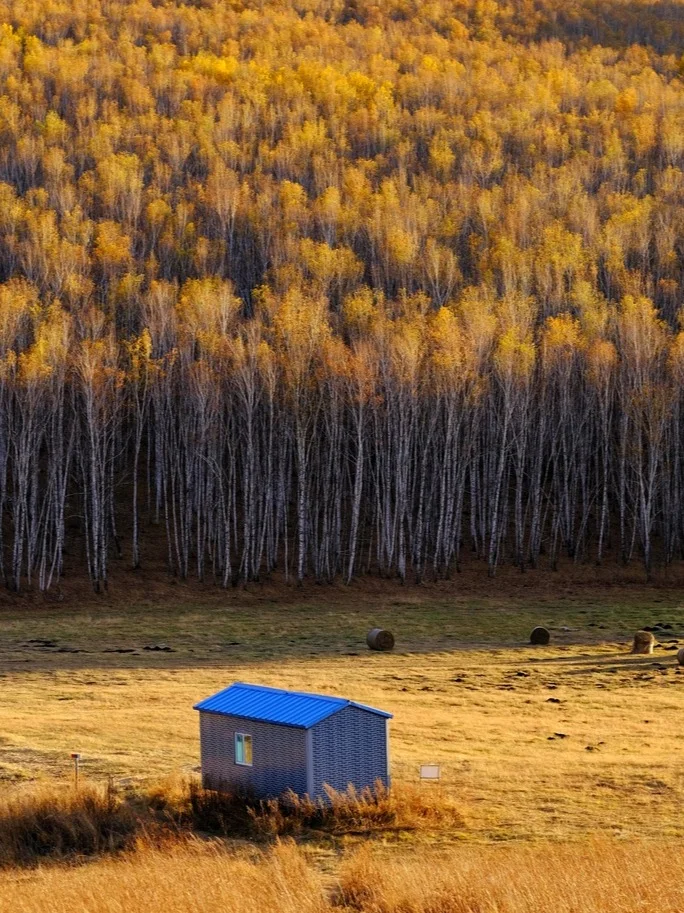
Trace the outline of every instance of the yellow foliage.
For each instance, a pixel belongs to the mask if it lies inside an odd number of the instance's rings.
[[[370,335],[382,317],[383,309],[382,298],[365,286],[353,294],[348,296],[343,303],[342,311],[346,326],[362,336]]]
[[[430,328],[431,358],[435,380],[438,386],[448,389],[458,387],[460,382],[464,379],[467,365],[467,356],[465,350],[465,343],[455,312],[449,308],[442,306],[430,320]]]
[[[603,393],[607,392],[609,379],[619,361],[616,349],[612,342],[605,340],[594,340],[587,349],[588,379]]]
[[[494,365],[498,373],[506,383],[524,383],[529,382],[535,362],[536,352],[534,343],[528,333],[524,335],[514,327],[503,333],[499,339],[494,354]]]
[[[229,83],[235,75],[239,65],[238,60],[231,56],[227,57],[219,57],[207,51],[202,50],[192,57],[183,62],[182,66],[191,72],[196,73],[220,83]]]
[[[225,335],[232,329],[238,316],[241,304],[234,294],[231,283],[218,279],[203,279],[199,280],[188,280],[182,287],[178,304],[178,312],[182,324],[193,337],[201,333],[213,333]]]
[[[439,177],[447,178],[451,172],[456,159],[455,155],[446,136],[443,133],[435,135],[430,145],[429,156],[431,165]]]
[[[583,348],[585,343],[579,322],[572,314],[564,313],[557,316],[549,317],[545,324],[542,340],[543,358],[546,367],[551,367],[562,362],[569,362],[576,358]]]
[[[292,288],[281,298],[276,301],[272,320],[276,339],[280,346],[284,371],[296,386],[308,379],[311,366],[330,336],[330,328],[327,317],[327,304],[323,298],[309,298],[300,289]]]
[[[402,269],[406,269],[412,266],[417,254],[418,248],[417,242],[415,236],[410,232],[398,227],[390,227],[387,231],[386,237],[387,241],[388,256],[392,262]]]
[[[38,304],[38,293],[36,288],[22,280],[16,279],[0,284],[0,352],[4,353],[15,344],[17,335],[23,323],[36,311]]]
[[[94,253],[97,260],[105,270],[118,269],[124,267],[131,261],[131,238],[125,234],[117,222],[105,221],[98,224],[96,231],[96,236]]]

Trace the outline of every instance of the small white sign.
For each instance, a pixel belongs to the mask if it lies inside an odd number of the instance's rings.
[[[439,780],[441,772],[439,765],[420,765],[420,780]]]

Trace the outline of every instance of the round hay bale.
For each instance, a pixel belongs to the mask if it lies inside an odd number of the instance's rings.
[[[653,653],[655,642],[655,638],[652,632],[641,630],[634,635],[634,639],[632,651],[633,654],[645,655]]]
[[[530,643],[533,645],[548,645],[550,641],[550,634],[549,630],[542,626],[537,626],[532,631],[530,637]]]
[[[367,645],[372,650],[387,652],[393,649],[395,642],[393,634],[390,631],[378,628],[371,629],[367,636]]]
[[[679,664],[679,665],[684,666],[684,648],[682,648],[678,650],[677,655],[677,660]]]

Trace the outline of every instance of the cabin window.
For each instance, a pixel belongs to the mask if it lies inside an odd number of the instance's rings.
[[[235,734],[235,763],[244,766],[252,766],[252,735],[239,732]]]

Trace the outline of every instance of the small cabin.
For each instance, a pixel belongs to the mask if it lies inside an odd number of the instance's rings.
[[[351,785],[359,791],[378,782],[390,786],[389,724],[392,714],[344,698],[284,690],[238,682],[194,705],[200,716],[201,765],[203,786],[210,789],[244,789],[261,798],[277,797],[289,790],[316,799],[325,799],[325,785],[343,793]]]

